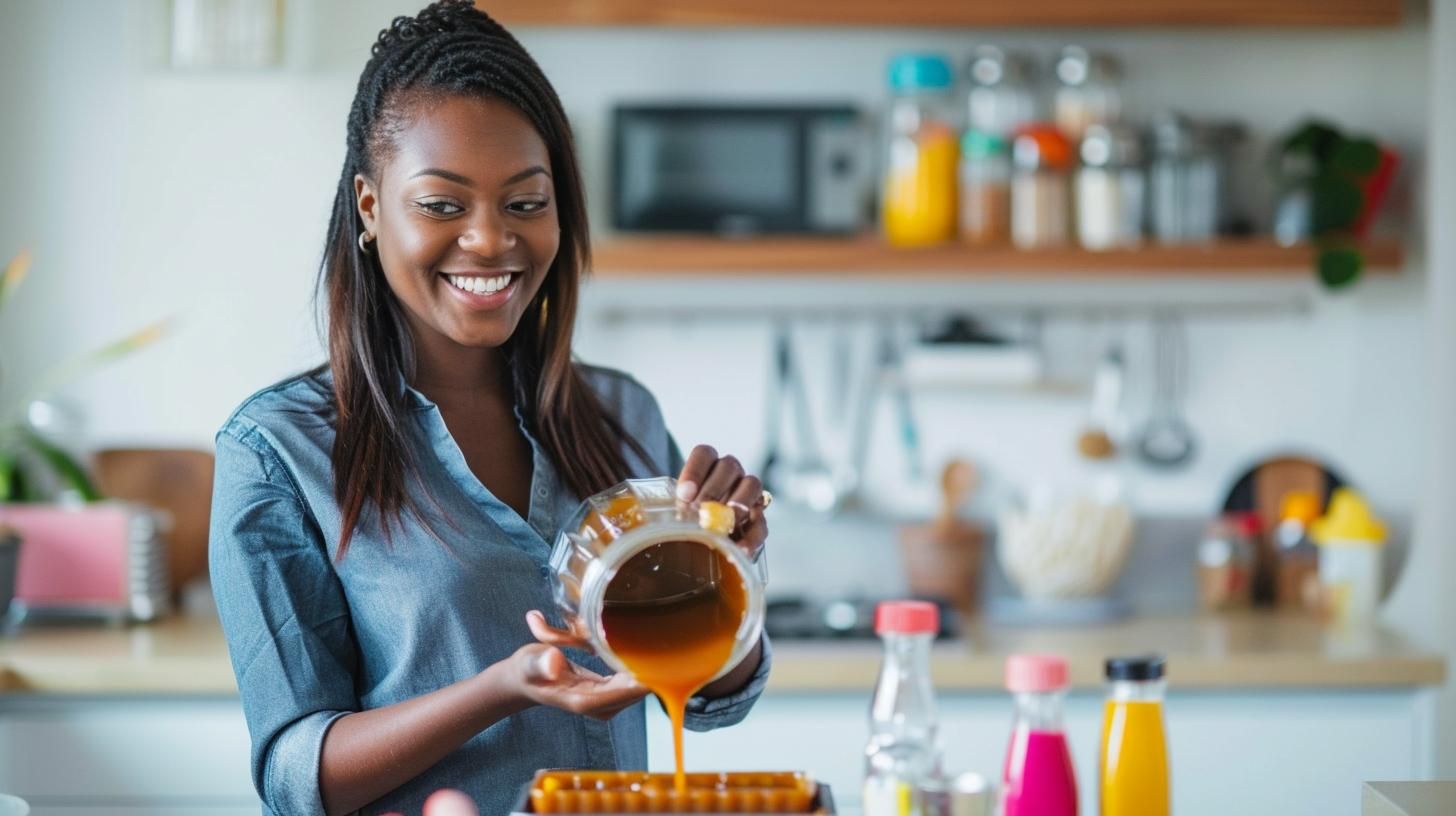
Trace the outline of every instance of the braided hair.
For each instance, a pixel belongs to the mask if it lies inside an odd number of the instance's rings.
[[[397,383],[413,379],[414,349],[402,308],[386,281],[376,255],[363,250],[355,240],[364,227],[356,207],[354,180],[359,173],[370,177],[392,154],[394,137],[408,126],[410,113],[419,101],[446,94],[498,99],[515,107],[529,119],[548,149],[561,237],[560,247],[544,281],[504,349],[513,377],[514,397],[529,428],[552,459],[567,486],[581,498],[602,490],[629,474],[622,443],[645,461],[643,449],[604,408],[572,362],[570,342],[577,304],[579,276],[589,263],[588,221],[571,131],[558,97],[538,65],[509,32],[467,0],[439,0],[412,17],[398,17],[378,36],[359,81],[347,123],[347,152],[331,215],[317,289],[327,300],[327,345],[337,411],[336,436],[331,454],[336,496],[343,519],[337,558],[342,558],[364,512],[377,512],[387,534],[403,508],[419,514],[406,497],[405,476],[416,467],[404,424],[407,397]]]

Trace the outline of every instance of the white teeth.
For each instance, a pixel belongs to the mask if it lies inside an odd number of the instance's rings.
[[[465,291],[477,294],[489,294],[502,290],[508,286],[512,278],[512,273],[502,275],[490,278],[481,277],[449,276],[451,284]]]

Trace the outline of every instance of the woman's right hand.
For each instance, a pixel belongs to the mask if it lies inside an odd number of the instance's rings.
[[[540,642],[526,645],[517,650],[511,658],[513,673],[522,695],[533,703],[557,708],[606,721],[643,698],[650,692],[627,674],[602,675],[570,662],[562,651],[563,647],[583,648],[580,638],[549,626],[538,611],[527,615],[528,626]]]

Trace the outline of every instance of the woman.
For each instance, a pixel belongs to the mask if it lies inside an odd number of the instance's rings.
[[[579,278],[589,254],[587,223],[571,135],[557,96],[535,63],[510,34],[465,1],[438,3],[382,32],[363,71],[349,116],[347,154],[334,205],[320,278],[328,309],[328,364],[253,395],[217,435],[217,471],[210,552],[212,579],[251,734],[254,781],[269,813],[415,812],[437,787],[462,789],[488,814],[504,814],[531,773],[542,767],[643,768],[646,762],[643,687],[609,670],[561,628],[550,599],[549,542],[582,498],[630,476],[679,475],[682,499],[716,499],[736,508],[738,541],[756,551],[766,537],[761,484],[735,461],[700,445],[683,461],[649,392],[625,375],[573,363],[570,345]],[[736,723],[762,690],[770,661],[765,642],[689,704],[689,727],[700,730]]]

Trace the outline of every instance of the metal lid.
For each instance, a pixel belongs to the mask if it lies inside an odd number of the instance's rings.
[[[1020,54],[1008,53],[999,47],[992,45],[981,45],[975,49],[966,69],[966,76],[972,84],[982,87],[988,87],[1005,84],[1010,85],[1021,85],[1030,84],[1035,74],[1034,65],[1030,59]]]
[[[1143,681],[1163,679],[1165,672],[1165,659],[1158,655],[1144,655],[1129,657],[1113,657],[1106,660],[1105,671],[1107,680],[1122,680]]]
[[[1143,151],[1139,134],[1132,128],[1121,125],[1090,124],[1087,128],[1079,147],[1079,155],[1084,166],[1113,168],[1134,167],[1142,163]]]
[[[1115,82],[1121,78],[1121,65],[1115,58],[1107,54],[1091,52],[1082,46],[1070,45],[1063,48],[1055,61],[1054,70],[1057,77],[1064,85],[1076,87],[1092,82]]]

